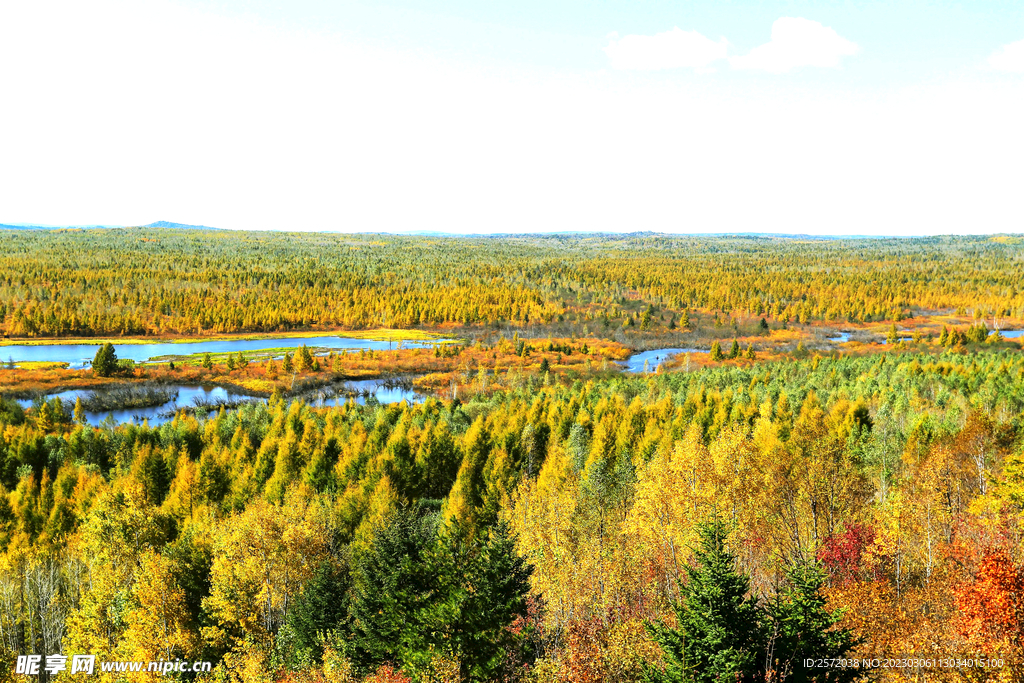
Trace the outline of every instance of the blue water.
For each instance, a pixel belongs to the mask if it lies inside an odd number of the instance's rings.
[[[704,349],[682,348],[666,348],[646,351],[632,355],[624,364],[627,372],[636,373],[643,373],[645,361],[648,362],[648,372],[655,372],[660,365],[677,354],[689,352],[694,353],[709,353],[709,351]]]
[[[140,424],[146,419],[152,427],[172,419],[167,413],[183,408],[196,406],[196,399],[208,403],[218,403],[252,399],[247,396],[235,393],[221,387],[181,386],[171,386],[165,388],[177,391],[177,398],[158,406],[122,409],[104,412],[85,412],[86,423],[96,426],[112,415],[115,423],[135,423]],[[68,413],[72,411],[77,397],[85,398],[95,392],[91,390],[72,390],[48,395],[45,399],[59,398],[64,402]],[[18,399],[18,403],[25,408],[32,407],[33,400]]]
[[[1024,337],[1024,330],[999,330],[1000,334],[1005,338],[1019,338]]]
[[[846,332],[837,332],[832,336],[827,338],[826,341],[837,343],[847,343],[850,339],[850,333]]]
[[[177,392],[176,398],[158,406],[125,409],[103,412],[85,412],[87,424],[97,426],[112,416],[115,423],[132,423],[141,424],[144,420],[154,427],[173,419],[173,413],[182,408],[194,408],[198,403],[213,404],[264,400],[236,393],[222,387],[180,386],[162,387]],[[368,394],[373,395],[382,404],[405,401],[412,403],[422,402],[425,397],[411,390],[390,384],[385,380],[376,379],[347,382],[345,387],[355,395],[356,403],[365,404]],[[85,398],[94,393],[103,390],[70,390],[58,393],[46,395],[44,399],[60,398],[65,404],[66,410],[70,415],[77,397]],[[314,396],[304,400],[318,407],[329,406],[347,401],[349,397],[345,391],[342,395],[318,398]],[[29,408],[34,404],[32,399],[17,399],[22,408]]]
[[[345,382],[344,388],[337,393],[341,395],[317,396],[314,391],[310,403],[316,406],[329,406],[345,402],[350,398],[349,394],[354,394],[353,398],[358,404],[365,405],[368,395],[373,395],[379,403],[386,404],[406,401],[410,403],[419,403],[425,400],[424,396],[411,389],[408,389],[382,379],[370,379]]]
[[[114,345],[118,359],[130,359],[138,363],[165,356],[182,356],[198,353],[252,352],[270,348],[298,348],[304,344],[310,347],[337,349],[348,349],[386,350],[397,348],[399,342],[393,341],[331,336],[308,336],[300,337],[170,343],[166,342]],[[88,367],[101,345],[46,344],[42,345],[20,345],[0,346],[0,360],[60,362],[67,362],[71,368]],[[404,347],[429,346],[434,343],[452,341],[448,340],[414,341],[402,340]]]

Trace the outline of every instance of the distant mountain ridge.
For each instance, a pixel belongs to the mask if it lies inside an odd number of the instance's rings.
[[[136,226],[114,225],[65,225],[61,226],[51,225],[27,224],[18,223],[14,224],[8,224],[0,223],[0,229],[19,230],[50,230],[73,229],[115,229],[127,227],[162,228],[206,230],[218,230],[218,228],[165,221],[159,221],[145,225]]]
[[[71,229],[91,229],[114,228],[119,228],[125,226],[105,225],[86,225],[64,226],[39,225],[29,224],[6,224],[0,223],[0,229],[19,230],[48,230]]]
[[[194,229],[205,230],[217,230],[217,228],[199,225],[184,224],[166,221],[158,221],[139,227],[156,228]]]

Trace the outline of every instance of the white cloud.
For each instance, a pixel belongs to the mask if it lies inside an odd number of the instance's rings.
[[[994,54],[989,58],[988,63],[993,67],[1002,71],[1020,73],[1024,73],[1024,39],[1004,46],[999,52]]]
[[[782,17],[773,23],[770,42],[757,47],[745,56],[730,57],[730,63],[734,68],[764,70],[777,75],[802,66],[825,67],[837,67],[841,57],[855,55],[859,49],[856,44],[838,35],[836,31],[815,21],[802,18]]]
[[[604,50],[608,56],[613,68],[619,70],[659,70],[691,67],[700,70],[708,68],[710,64],[727,56],[728,43],[724,37],[718,42],[713,41],[696,31],[684,31],[676,27],[671,30],[650,36],[640,35],[628,35],[620,39],[613,39]]]

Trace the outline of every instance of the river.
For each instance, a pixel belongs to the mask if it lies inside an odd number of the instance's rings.
[[[176,394],[174,398],[160,405],[136,408],[127,408],[103,411],[85,411],[85,417],[88,424],[97,426],[112,417],[114,424],[127,423],[141,424],[145,420],[152,426],[157,426],[172,419],[175,412],[181,409],[196,409],[204,413],[204,408],[217,409],[221,404],[236,405],[247,402],[260,402],[265,400],[234,392],[223,387],[208,386],[160,385],[160,389]],[[346,401],[350,398],[363,405],[371,395],[380,403],[407,401],[411,403],[420,402],[426,398],[405,385],[388,380],[375,379],[353,381],[322,388],[300,397],[315,406],[320,407]],[[68,414],[72,412],[76,399],[80,397],[84,400],[96,394],[103,395],[103,390],[72,390],[46,395],[45,400],[60,398]],[[31,399],[17,399],[22,408],[29,408],[35,402]]]
[[[162,342],[114,345],[119,359],[129,359],[140,363],[153,359],[171,356],[176,357],[208,352],[212,354],[258,352],[269,349],[297,348],[305,344],[312,348],[359,350],[385,350],[397,348],[399,342],[406,347],[428,347],[435,343],[449,343],[450,339],[393,341],[374,339],[363,339],[340,336],[304,336],[298,337],[230,340],[212,340],[180,343]],[[0,346],[0,360],[17,362],[30,361],[57,362],[68,363],[71,368],[88,367],[100,346],[99,344],[42,344],[38,345],[14,345]]]

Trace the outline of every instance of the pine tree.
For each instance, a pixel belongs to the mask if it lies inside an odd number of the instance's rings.
[[[886,340],[888,344],[895,344],[899,339],[899,335],[895,323],[892,323],[889,330],[887,334]]]
[[[139,463],[139,478],[143,486],[143,490],[147,500],[151,505],[160,506],[169,489],[171,478],[167,464],[159,450],[151,449],[141,455],[141,459]]]
[[[769,609],[772,618],[774,634],[772,666],[778,679],[798,683],[811,683],[815,681],[854,681],[863,677],[863,672],[853,668],[837,668],[826,671],[804,667],[803,660],[810,658],[841,659],[860,643],[851,630],[835,628],[843,614],[826,610],[826,600],[821,591],[826,579],[825,573],[819,562],[805,562],[794,565],[787,573],[790,584]]]
[[[710,354],[710,360],[717,362],[723,360],[724,357],[721,348],[720,342],[716,341],[712,343]]]
[[[465,577],[458,595],[459,616],[454,625],[455,638],[458,642],[464,677],[471,681],[487,681],[506,680],[500,674],[508,654],[523,644],[526,633],[515,633],[508,628],[516,618],[527,616],[526,598],[530,588],[529,580],[532,570],[516,549],[507,525],[501,522],[494,526],[482,547],[471,553],[461,572],[456,566],[456,575]]]
[[[118,366],[118,359],[113,345],[109,343],[105,343],[100,348],[95,355],[93,360],[92,367],[94,374],[101,377],[109,377],[115,373]]]
[[[759,330],[761,334],[768,334],[770,331],[769,325],[764,317],[761,317],[759,325]]]
[[[752,360],[756,359],[756,354],[752,346],[753,345],[749,343],[745,351],[745,358]]]
[[[292,373],[294,368],[291,353],[285,352],[282,367],[283,372],[288,373]]]
[[[737,340],[733,339],[728,358],[733,359],[740,357],[740,346]]]
[[[691,323],[688,311],[683,310],[680,320],[679,326],[684,329],[690,329]]]
[[[382,521],[376,528],[372,545],[356,564],[350,614],[352,625],[353,662],[360,671],[367,673],[386,661],[405,666],[429,656],[429,637],[438,633],[429,621],[444,616],[439,604],[444,598],[437,594],[437,581],[431,574],[431,552],[436,542],[437,516],[432,514],[421,517],[411,510],[397,510]]]
[[[648,624],[648,632],[662,648],[665,669],[647,666],[644,679],[650,683],[745,681],[759,680],[759,670],[763,669],[766,633],[762,611],[754,597],[748,597],[749,578],[735,570],[735,556],[725,548],[728,525],[717,518],[698,524],[700,547],[695,550],[695,566],[687,568],[688,582],[680,587],[681,600],[674,605],[678,625],[675,629],[662,623]]]
[[[938,338],[938,344],[943,347],[948,346],[950,338],[950,333],[948,327],[943,326],[942,330]]]
[[[230,354],[228,354],[227,359],[227,368],[229,372],[235,370],[235,362],[234,357]]]
[[[213,366],[212,358],[209,352],[205,352],[203,356],[202,361],[202,367],[209,370],[212,370]]]
[[[322,635],[335,630],[345,630],[350,627],[348,622],[350,574],[339,562],[333,559],[325,559],[318,565],[289,610],[288,623],[296,635],[297,645],[301,648],[307,648],[313,651],[315,659],[320,660],[323,654],[323,644]]]
[[[84,408],[83,408],[80,396],[76,396],[75,404],[73,412],[73,420],[79,424],[84,424],[86,420]]]
[[[306,371],[312,369],[314,360],[309,348],[304,343],[300,348],[297,354],[297,366],[299,371]]]

